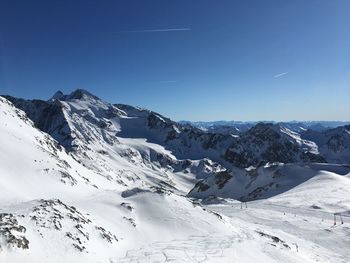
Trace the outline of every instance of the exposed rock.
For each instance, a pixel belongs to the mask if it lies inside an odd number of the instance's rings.
[[[23,235],[26,231],[26,229],[23,225],[19,224],[19,223],[15,215],[8,213],[1,213],[0,216],[0,239],[4,239],[5,245],[23,249],[28,249],[29,247],[29,242],[27,238]],[[0,243],[0,249],[2,246],[1,241]]]

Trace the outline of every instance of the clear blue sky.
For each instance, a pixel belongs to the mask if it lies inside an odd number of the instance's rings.
[[[350,120],[350,0],[284,0],[267,1],[257,0],[228,1],[163,0],[77,1],[0,0],[0,94],[7,94],[27,98],[49,98],[58,88],[66,93],[78,88],[86,89],[107,101],[142,106],[159,112],[175,120],[338,120]]]

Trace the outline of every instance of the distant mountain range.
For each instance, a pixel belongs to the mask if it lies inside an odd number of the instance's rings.
[[[350,121],[291,121],[287,122],[265,121],[207,121],[187,121],[183,120],[178,122],[181,124],[188,125],[210,132],[214,132],[228,134],[239,134],[246,131],[251,128],[258,123],[268,123],[279,124],[293,131],[300,132],[308,129],[318,131],[322,131],[333,128],[350,124]]]

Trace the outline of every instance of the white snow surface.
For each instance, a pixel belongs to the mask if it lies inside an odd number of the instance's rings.
[[[199,179],[209,180],[223,168],[215,165],[209,160],[190,160],[186,165],[163,147],[141,138],[130,138],[114,136],[121,129],[120,120],[112,120],[103,140],[96,126],[87,128],[88,122],[84,122],[75,112],[84,112],[89,116],[97,116],[104,105],[99,105],[94,109],[91,100],[88,104],[74,102],[66,103],[69,125],[77,136],[75,142],[82,150],[77,153],[69,153],[48,135],[35,128],[23,112],[15,108],[8,100],[0,98],[0,262],[206,262],[350,262],[349,224],[350,198],[349,166],[319,165],[310,166],[277,164],[271,168],[266,167],[257,172],[265,174],[260,180],[270,182],[271,171],[281,170],[287,174],[279,182],[284,191],[274,193],[267,199],[250,202],[241,209],[241,202],[230,199],[217,199],[217,204],[205,204],[185,196]],[[333,213],[342,213],[344,224],[333,225]],[[231,179],[227,183],[232,191],[238,190],[236,179]],[[83,144],[87,136],[93,141]],[[120,119],[127,118],[120,110]],[[237,168],[237,174],[244,173]]]

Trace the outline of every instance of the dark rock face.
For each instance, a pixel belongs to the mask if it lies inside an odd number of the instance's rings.
[[[56,92],[51,99],[52,100],[56,100],[57,99],[58,100],[63,98],[64,96],[63,92],[59,90],[59,91]]]
[[[70,99],[78,99],[76,100],[82,99],[84,95],[90,96],[96,98],[94,99],[98,99],[97,97],[86,91],[82,89],[77,89],[79,90],[76,90],[67,97]]]
[[[255,231],[262,237],[264,237],[269,239],[275,243],[278,244],[282,245],[284,248],[291,249],[289,245],[284,241],[279,238],[279,237],[268,234],[261,231]],[[275,244],[271,244],[271,245],[276,246]]]
[[[4,96],[15,105],[14,106],[24,111],[27,115],[34,123],[37,128],[51,135],[55,139],[63,146],[68,149],[70,149],[72,145],[72,141],[75,139],[72,136],[72,132],[64,115],[63,110],[63,105],[57,100],[53,101],[33,100],[28,100],[13,98],[15,97]]]
[[[273,130],[273,128],[275,125],[271,123],[259,123],[257,124],[249,130],[249,134],[254,138],[253,141],[255,144],[259,144],[261,145],[265,142],[267,141],[272,142],[281,138],[281,136],[277,131]]]
[[[320,155],[309,152],[304,149],[292,138],[280,131],[280,127],[277,125],[263,123],[259,123],[241,136],[226,151],[224,155],[224,159],[230,162],[236,167],[245,168],[251,165],[258,166],[271,162],[293,163],[294,162],[325,162],[324,158]]]
[[[226,160],[236,166],[244,168],[250,166],[251,164],[255,164],[258,163],[258,159],[254,157],[252,153],[247,151],[243,151],[239,152],[235,151],[235,145],[232,145],[225,153],[223,156],[225,160]]]
[[[29,247],[29,242],[27,238],[23,235],[26,231],[26,229],[24,226],[20,225],[17,219],[14,214],[8,213],[1,213],[0,216],[0,238],[2,238],[6,241],[4,242],[10,246],[11,246],[23,249],[28,249]]]
[[[342,150],[343,147],[344,149],[344,141],[343,137],[339,134],[334,134],[336,135],[332,135],[327,142],[328,148],[334,151],[334,152],[338,152]]]
[[[177,127],[178,129],[177,124],[169,119],[159,115],[153,112],[150,112],[149,116],[147,118],[147,124],[150,129],[153,129],[162,131],[165,135],[165,142],[169,141],[174,140],[178,137],[178,133],[176,129]]]
[[[325,157],[329,162],[344,163],[350,163],[350,125],[346,125],[344,126],[339,126],[339,127],[323,131],[319,131],[307,130],[301,134],[302,138],[314,141],[318,145],[321,155]]]
[[[314,154],[310,152],[303,152],[301,157],[304,162],[308,162],[321,163],[327,163],[326,159],[322,156],[318,154]]]
[[[209,185],[202,181],[199,181],[194,187],[193,189],[196,189],[196,191],[201,192],[203,192],[209,189],[210,187]],[[189,196],[191,193],[190,191]]]
[[[327,148],[332,152],[336,154],[341,153],[348,151],[350,151],[350,125],[345,125],[347,126],[344,126],[329,130],[325,131],[324,134],[326,141]]]
[[[74,99],[79,100],[85,98],[83,97],[88,97],[92,98],[96,100],[100,100],[99,99],[98,97],[83,89],[77,89],[70,94],[68,95],[64,95],[62,91],[57,91],[51,99],[52,101],[55,100],[61,100],[63,101],[68,100],[72,100]]]
[[[230,172],[226,170],[222,170],[213,174],[214,178],[214,182],[218,189],[222,189],[231,178],[233,177]],[[208,184],[205,179],[204,179],[195,184],[194,188],[192,189],[190,193],[188,193],[188,196],[191,196],[191,192],[193,191],[200,192],[204,192],[211,188],[211,185],[208,185]]]
[[[170,125],[159,116],[152,112],[151,112],[148,117],[147,119],[148,121],[148,125],[151,129],[158,128],[165,128]]]
[[[216,174],[215,175],[215,182],[218,187],[218,189],[222,189],[225,185],[227,182],[228,181],[232,178],[232,175],[227,171],[221,171]]]

